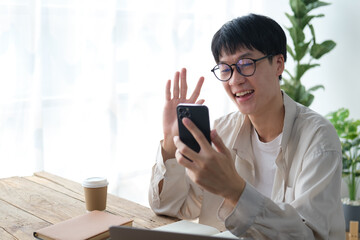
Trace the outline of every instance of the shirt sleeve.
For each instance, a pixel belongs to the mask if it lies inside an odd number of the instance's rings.
[[[339,206],[338,196],[340,195],[341,175],[341,162],[337,152],[327,152],[314,155],[312,159],[305,160],[304,168],[298,179],[294,190],[295,200],[290,203],[280,202],[277,203],[257,192],[255,188],[247,183],[245,188],[235,208],[231,209],[223,203],[219,208],[218,215],[220,219],[224,219],[226,228],[232,232],[235,236],[250,236],[256,239],[345,239],[345,233],[342,229],[343,225],[341,216],[333,217],[342,214],[342,210]],[[334,219],[338,220],[338,229],[331,229]],[[331,231],[337,232],[337,235],[330,232]]]
[[[155,213],[158,214],[176,217],[183,219],[193,219],[199,216],[201,207],[201,203],[203,192],[196,184],[192,182],[188,176],[184,167],[177,163],[176,159],[169,159],[164,163],[161,152],[161,143],[158,150],[155,164],[152,169],[152,174],[149,189],[149,202],[150,206]],[[158,185],[161,180],[164,180],[162,190],[160,194]]]

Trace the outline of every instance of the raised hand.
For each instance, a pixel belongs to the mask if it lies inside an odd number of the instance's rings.
[[[164,139],[162,143],[162,149],[164,160],[175,157],[176,148],[173,141],[173,137],[178,135],[178,126],[177,121],[176,108],[179,103],[194,103],[203,104],[204,100],[202,99],[197,101],[204,81],[204,77],[200,77],[196,86],[193,92],[189,98],[187,98],[187,89],[188,91],[186,76],[186,70],[184,67],[180,72],[176,72],[173,81],[173,89],[171,93],[171,80],[167,81],[165,92],[165,104],[163,114],[163,127]]]

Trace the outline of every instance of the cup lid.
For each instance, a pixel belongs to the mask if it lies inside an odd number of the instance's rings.
[[[86,179],[85,179],[82,184],[83,187],[90,188],[96,188],[103,187],[108,185],[108,182],[106,178],[102,177],[91,177]]]

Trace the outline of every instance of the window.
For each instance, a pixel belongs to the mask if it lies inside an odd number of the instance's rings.
[[[199,0],[171,1],[158,0],[154,1],[126,0],[91,1],[81,0],[72,1],[56,0],[30,1],[24,0],[9,0],[0,2],[0,62],[2,67],[0,73],[0,159],[7,161],[5,167],[0,168],[0,177],[19,175],[29,175],[36,171],[44,170],[80,182],[86,177],[100,175],[108,177],[110,183],[108,191],[147,205],[147,186],[159,141],[162,137],[162,110],[166,80],[173,77],[175,71],[183,67],[188,67],[189,88],[193,88],[199,76],[206,76],[202,97],[210,108],[211,121],[232,109],[225,94],[217,92],[219,84],[210,71],[214,64],[210,49],[210,45],[213,34],[224,22],[237,16],[261,10],[261,1],[221,1],[203,1]],[[134,194],[139,189],[144,191],[141,196]]]

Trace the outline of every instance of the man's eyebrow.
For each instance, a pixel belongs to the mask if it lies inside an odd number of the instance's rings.
[[[250,52],[246,52],[237,57],[237,62],[241,59],[251,57],[253,54]],[[219,61],[219,63],[227,63],[224,61]]]
[[[253,53],[247,52],[239,56],[239,59],[246,57],[248,57],[254,54],[251,54]]]

